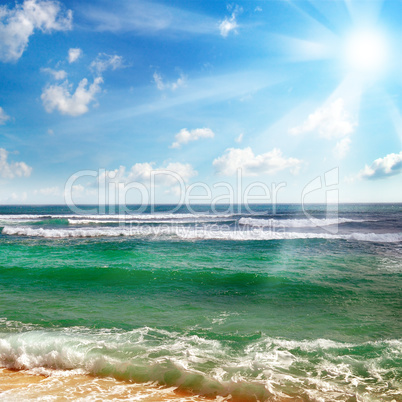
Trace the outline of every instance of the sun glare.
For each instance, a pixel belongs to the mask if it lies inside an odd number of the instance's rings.
[[[358,31],[360,32],[355,32],[348,37],[345,44],[345,61],[348,69],[360,73],[369,74],[371,75],[381,73],[385,68],[387,64],[388,54],[388,47],[386,39],[382,33],[374,31]]]

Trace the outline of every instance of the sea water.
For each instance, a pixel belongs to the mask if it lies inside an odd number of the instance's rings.
[[[345,204],[330,212],[326,205],[310,205],[307,211],[297,205],[253,206],[252,210],[239,206],[235,208],[200,206],[189,209],[163,205],[136,212],[134,205],[129,215],[90,210],[77,214],[62,206],[30,206],[0,207],[0,366],[42,374],[91,375],[95,378],[111,378],[123,387],[148,382],[222,400],[281,400],[288,397],[321,401],[402,401],[402,326],[401,322],[402,230],[402,204]]]

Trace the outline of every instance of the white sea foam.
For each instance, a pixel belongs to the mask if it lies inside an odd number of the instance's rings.
[[[25,224],[30,223],[39,222],[42,220],[38,219],[12,219],[14,220],[8,219],[3,219],[5,220],[0,219],[0,226],[3,226],[3,224]]]
[[[67,220],[69,225],[114,224],[122,223],[129,224],[154,223],[152,224],[175,223],[179,224],[192,223],[203,223],[214,222],[218,223],[228,219],[235,221],[237,219],[235,214],[215,214],[201,213],[197,214],[185,213],[165,213],[156,213],[152,214],[92,214],[84,215],[68,214],[62,215],[58,214],[40,215],[30,215],[26,214],[16,215],[0,215],[0,223],[11,224],[17,224],[30,223],[49,220],[60,219]],[[258,219],[250,217],[243,217],[238,220],[238,225],[256,228],[310,228],[327,226],[341,224],[349,222],[364,222],[364,220],[360,220],[344,218],[313,219]]]
[[[318,233],[285,232],[265,231],[261,230],[241,231],[196,231],[184,230],[177,233],[178,236],[184,239],[190,239],[194,240],[199,239],[208,239],[241,241],[264,240],[282,240],[305,239],[321,239],[334,240],[338,239],[364,241],[375,242],[402,242],[402,233],[382,233],[384,234],[366,233],[338,234]]]
[[[310,219],[257,219],[246,217],[244,217],[239,220],[239,225],[245,225],[255,227],[270,227],[274,228],[281,227],[305,228],[314,227],[319,227],[340,224],[351,222],[364,222],[363,220],[359,220],[344,218],[334,218],[318,219],[314,218]]]
[[[200,214],[184,213],[155,213],[153,214],[127,214],[95,215],[61,215],[56,217],[60,218],[63,217],[72,221],[78,221],[87,220],[95,222],[97,221],[101,222],[106,221],[116,222],[125,221],[152,221],[157,220],[161,221],[182,220],[186,220],[193,221],[197,219],[220,219],[229,218],[234,215],[228,214],[212,214],[204,213]]]
[[[152,231],[152,227],[149,227],[148,233],[144,229],[146,228],[118,228],[120,227],[112,228],[86,228],[56,229],[37,228],[13,226],[5,226],[2,231],[3,234],[24,236],[52,238],[63,238],[96,237],[106,237],[129,236],[139,236],[141,235],[146,236]]]
[[[111,220],[115,221],[124,220],[152,220],[157,219],[162,220],[189,219],[191,220],[199,218],[204,218],[208,219],[215,218],[228,218],[233,217],[233,214],[217,214],[199,213],[195,214],[191,213],[161,213],[147,214],[142,214],[66,214],[22,214],[8,215],[6,214],[0,215],[0,220],[19,220],[21,219],[26,220],[57,219],[74,219],[81,220],[85,219],[90,220]]]
[[[48,219],[52,217],[52,216],[48,214],[44,215],[30,214],[3,214],[1,215],[0,216],[0,221],[6,221],[10,220],[12,221],[25,220],[23,221],[35,220]]]
[[[71,328],[63,330],[36,330],[19,333],[0,333],[0,366],[16,369],[22,369],[48,375],[55,371],[60,375],[67,369],[72,374],[106,375],[128,380],[156,381],[163,384],[168,373],[175,374],[167,385],[178,386],[187,383],[199,394],[216,394],[224,396],[239,391],[262,396],[263,401],[270,396],[286,396],[284,389],[293,390],[295,394],[314,393],[315,399],[326,401],[333,401],[336,394],[345,396],[351,393],[356,396],[373,395],[380,400],[390,392],[398,392],[398,372],[388,365],[390,356],[397,361],[402,357],[402,341],[397,339],[385,341],[358,343],[342,343],[327,339],[305,340],[289,340],[264,336],[245,345],[244,349],[233,348],[224,342],[199,336],[144,327],[130,331],[108,330],[92,330],[88,328]],[[364,371],[370,374],[364,376]]]
[[[338,239],[386,243],[391,242],[402,242],[402,233],[362,233],[340,234],[267,231],[257,229],[253,230],[232,230],[214,225],[201,227],[176,226],[167,224],[159,226],[110,227],[96,228],[91,227],[50,229],[46,228],[34,228],[23,226],[5,226],[2,231],[2,234],[23,236],[53,238],[110,237],[126,236],[159,238],[164,237],[177,238],[189,240],[229,240],[234,241],[273,240],[312,239],[321,239],[334,240]]]
[[[390,242],[402,242],[402,233],[379,233],[381,234],[373,233],[352,233],[349,238],[355,240],[360,241],[381,242],[387,243]]]
[[[197,217],[192,216],[185,219],[183,218],[170,218],[160,219],[156,217],[152,218],[140,219],[135,218],[117,219],[84,219],[72,218],[68,219],[68,223],[72,225],[102,224],[109,224],[126,223],[131,224],[150,223],[154,224],[173,223],[178,224],[195,223],[199,223],[216,222],[218,218],[221,219],[226,217],[218,216],[207,216]]]
[[[34,381],[27,386],[13,387],[7,390],[2,390],[1,397],[2,402],[28,401],[74,401],[87,402],[107,400],[120,401],[156,401],[173,400],[179,402],[191,402],[200,401],[205,399],[190,394],[187,396],[179,396],[175,393],[176,387],[164,387],[152,382],[148,382],[144,384],[129,382],[122,382],[116,379],[108,377],[106,378],[102,377],[84,376],[79,371],[75,370],[64,371],[60,370],[42,370],[34,369],[23,372],[23,374],[34,375],[44,375],[48,378]],[[2,376],[6,383],[9,377],[12,381],[13,377],[17,379],[21,373],[4,373]],[[227,399],[223,397],[215,400],[218,402],[225,402]],[[3,370],[0,367],[0,376]],[[30,379],[22,377],[25,381]]]

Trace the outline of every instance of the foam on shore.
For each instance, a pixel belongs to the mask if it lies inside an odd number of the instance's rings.
[[[110,377],[104,378],[71,372],[56,371],[47,375],[39,374],[29,370],[11,370],[0,367],[0,397],[2,401],[28,400],[33,401],[45,400],[50,401],[63,399],[76,401],[111,400],[117,401],[121,400],[151,402],[166,401],[191,402],[206,401],[211,399],[181,392],[175,387],[163,387],[151,382],[143,384],[123,382]]]

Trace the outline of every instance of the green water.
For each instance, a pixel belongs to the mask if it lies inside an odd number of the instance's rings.
[[[370,255],[369,250],[336,250],[337,246],[326,241],[305,241],[295,240],[283,246],[280,242],[253,242],[242,244],[230,242],[216,246],[215,242],[181,243],[118,240],[60,241],[36,241],[21,239],[11,242],[5,240],[0,244],[1,262],[1,285],[0,297],[3,313],[9,320],[25,322],[46,326],[65,326],[80,325],[97,328],[119,327],[125,330],[147,326],[173,330],[203,330],[230,338],[232,334],[249,335],[261,332],[292,339],[308,339],[327,338],[338,341],[365,341],[382,338],[396,338],[401,334],[399,286],[398,275],[382,267],[386,256]],[[223,322],[218,321],[220,314],[229,314]]]
[[[0,360],[3,366],[27,369],[35,367],[68,370],[78,368],[96,375],[111,375],[124,381],[156,381],[206,395],[237,395],[240,400],[266,400],[275,395],[300,395],[306,400],[400,400],[402,368],[401,273],[400,243],[380,243],[322,239],[273,240],[269,241],[169,240],[132,237],[48,238],[3,235],[0,239]]]

